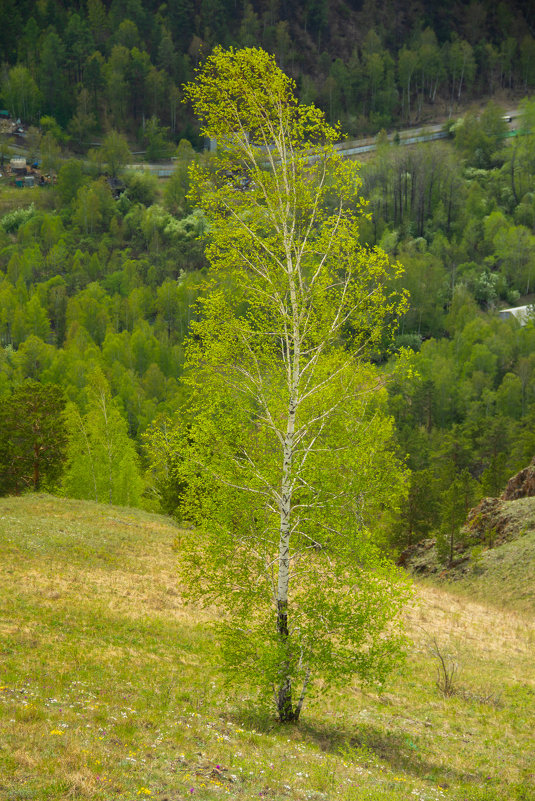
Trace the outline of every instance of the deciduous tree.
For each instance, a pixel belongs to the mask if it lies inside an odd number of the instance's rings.
[[[84,416],[75,404],[69,403],[66,409],[66,429],[68,438],[65,470],[63,485],[66,492],[73,497],[90,499],[100,502],[135,506],[139,504],[142,490],[142,486],[135,447],[128,435],[126,422],[112,397],[106,380],[101,372],[97,371],[92,374],[88,413]]]
[[[359,245],[358,224],[364,210],[357,194],[360,184],[354,164],[341,159],[333,145],[339,134],[315,107],[302,107],[295,101],[293,84],[276,66],[274,59],[259,49],[221,51],[218,47],[186,91],[208,137],[218,139],[219,153],[216,172],[193,166],[192,185],[198,187],[211,224],[209,246],[211,292],[200,303],[201,320],[193,323],[188,353],[191,406],[174,431],[176,482],[185,489],[180,511],[197,526],[194,533],[179,540],[183,579],[193,597],[220,603],[227,613],[221,628],[224,651],[234,677],[249,680],[272,696],[281,722],[298,720],[306,695],[319,678],[337,683],[354,674],[381,681],[400,656],[400,636],[396,620],[406,593],[394,569],[379,557],[370,533],[402,493],[403,474],[389,445],[392,433],[379,377],[365,355],[384,338],[385,330],[403,305],[403,298],[387,293],[388,257],[377,249],[370,251]]]
[[[112,178],[115,178],[123,169],[131,156],[126,138],[121,134],[114,130],[107,134],[102,143],[100,150],[96,153],[90,150],[90,155],[93,154],[101,162],[105,163]]]

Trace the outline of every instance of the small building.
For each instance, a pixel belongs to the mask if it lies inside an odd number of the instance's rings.
[[[506,319],[513,317],[518,320],[519,324],[522,326],[526,324],[528,320],[533,318],[533,313],[534,307],[529,305],[516,307],[498,310],[498,314],[501,319]]]
[[[15,157],[10,159],[10,167],[13,174],[26,174],[27,169],[26,164],[26,159],[22,157]]]

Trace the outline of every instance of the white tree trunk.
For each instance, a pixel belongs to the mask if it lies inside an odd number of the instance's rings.
[[[283,643],[287,648],[289,635],[288,622],[288,607],[290,564],[290,534],[291,516],[292,482],[291,472],[293,452],[293,443],[295,428],[295,409],[291,400],[290,402],[287,429],[283,450],[283,468],[280,507],[280,530],[278,562],[277,605],[277,631]],[[285,656],[280,667],[280,675],[278,699],[278,710],[281,721],[286,722],[294,719],[291,681],[288,658]]]

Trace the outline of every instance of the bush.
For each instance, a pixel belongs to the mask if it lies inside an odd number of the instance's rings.
[[[17,231],[19,227],[35,215],[36,211],[33,202],[29,207],[25,208],[16,209],[3,216],[0,222],[1,228],[7,233],[13,233]]]
[[[140,203],[146,206],[152,205],[156,199],[158,191],[158,182],[156,177],[147,171],[133,171],[124,176],[124,178],[127,188],[127,196],[131,201]]]

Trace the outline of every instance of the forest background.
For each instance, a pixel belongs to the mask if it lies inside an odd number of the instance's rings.
[[[435,531],[445,540],[456,535],[466,512],[481,495],[497,495],[513,471],[525,466],[535,452],[535,323],[499,319],[497,308],[532,304],[535,275],[535,104],[528,100],[535,83],[535,17],[522,3],[471,2],[442,10],[422,1],[402,10],[396,2],[329,3],[318,0],[296,3],[178,2],[157,6],[147,2],[27,3],[7,0],[0,11],[1,107],[26,125],[25,153],[58,178],[54,186],[15,190],[4,175],[0,185],[0,492],[19,492],[28,487],[59,489],[75,496],[175,511],[180,498],[171,448],[162,450],[167,425],[183,409],[183,344],[203,282],[205,216],[188,198],[188,164],[217,157],[204,152],[192,116],[181,100],[181,86],[215,44],[265,47],[294,79],[302,102],[315,102],[350,135],[378,134],[376,153],[362,166],[363,192],[373,214],[360,230],[363,242],[383,248],[406,267],[402,283],[410,292],[410,306],[394,341],[384,342],[374,355],[377,367],[388,379],[390,409],[396,421],[396,448],[410,469],[410,487],[399,518],[388,522],[388,544],[400,548]],[[408,148],[390,144],[381,130],[443,119],[450,139]],[[176,169],[167,181],[126,168],[138,150],[150,161],[176,157]],[[523,109],[519,134],[511,137],[503,112],[514,103]],[[17,152],[17,143],[4,134],[0,140],[1,162]]]

